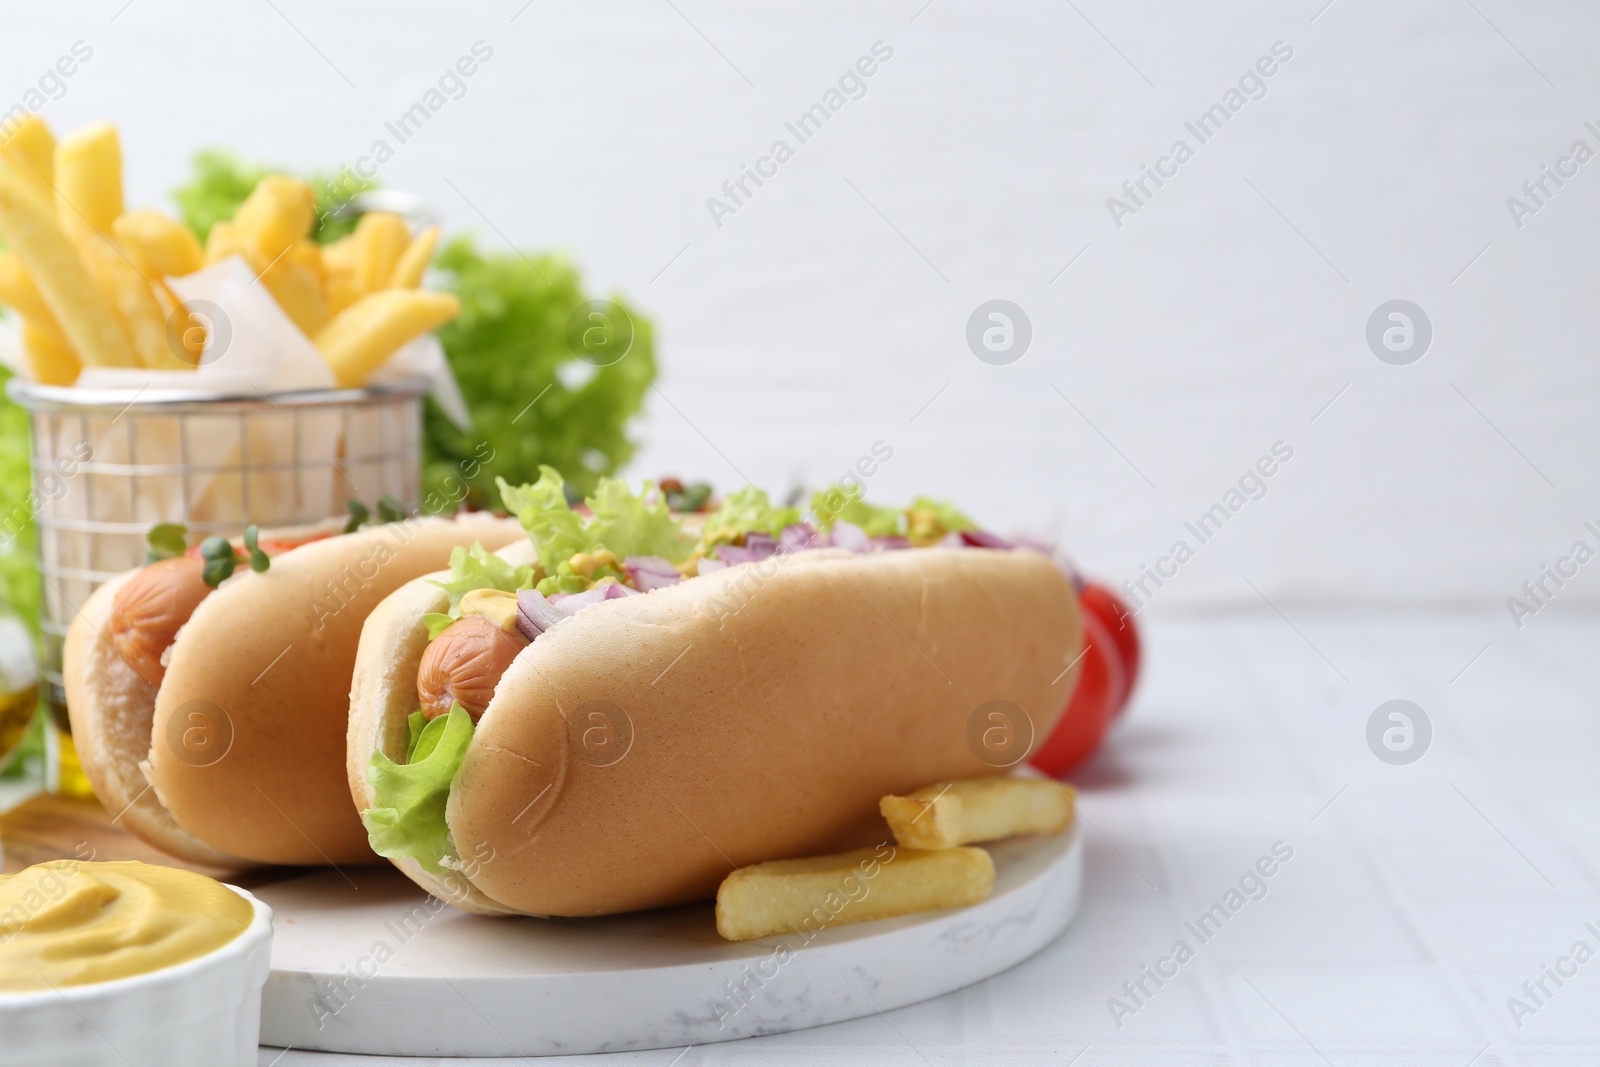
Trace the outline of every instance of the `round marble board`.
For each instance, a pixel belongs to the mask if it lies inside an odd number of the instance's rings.
[[[348,1053],[429,1056],[535,1056],[665,1048],[796,1030],[885,1011],[956,990],[1001,972],[1042,949],[1063,931],[1080,906],[1083,846],[1078,821],[1062,836],[1002,841],[989,846],[998,871],[991,899],[973,907],[825,928],[807,940],[800,933],[731,944],[717,936],[710,903],[594,919],[500,919],[475,916],[439,904],[390,867],[325,871],[254,890],[275,911],[272,970],[263,995],[262,1044]]]

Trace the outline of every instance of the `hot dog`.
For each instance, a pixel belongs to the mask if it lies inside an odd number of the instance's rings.
[[[478,514],[454,519],[414,518],[339,534],[337,525],[289,531],[255,542],[266,570],[257,574],[241,559],[234,574],[215,586],[217,550],[231,558],[237,549],[208,540],[209,559],[192,552],[149,564],[106,582],[82,605],[66,636],[63,668],[73,734],[84,769],[99,798],[122,824],[161,849],[192,862],[221,866],[245,863],[316,864],[371,861],[364,830],[350,805],[341,767],[350,680],[360,628],[367,612],[393,589],[446,563],[453,547],[476,542],[499,547],[521,534],[515,523]]]
[[[933,781],[992,774],[997,764],[977,739],[995,702],[1015,711],[1013,728],[1028,733],[1005,763],[1020,763],[1053,726],[1073,685],[1082,637],[1076,597],[1068,579],[1050,558],[983,533],[953,509],[922,500],[908,509],[873,509],[843,491],[820,495],[806,516],[747,488],[698,521],[675,519],[658,492],[605,481],[584,510],[568,508],[558,474],[546,469],[537,485],[501,489],[529,536],[493,554],[460,551],[447,570],[401,587],[374,610],[363,629],[351,693],[347,773],[373,847],[435,896],[481,914],[597,915],[706,899],[737,865],[845,849],[886,839],[877,799]]]

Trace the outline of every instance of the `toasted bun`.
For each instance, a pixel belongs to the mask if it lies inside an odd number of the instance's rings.
[[[888,836],[877,812],[879,797],[943,780],[997,772],[981,755],[988,701],[1008,701],[1025,715],[1010,725],[1041,743],[1058,719],[1074,684],[1082,637],[1076,597],[1062,572],[1043,555],[1025,551],[922,549],[862,556],[823,550],[732,568],[642,596],[603,602],[562,623],[518,654],[481,719],[450,794],[446,816],[462,869],[442,885],[410,863],[401,867],[430,892],[474,910],[572,916],[606,914],[709,898],[733,867],[863,845]],[[372,804],[364,771],[374,749],[402,758],[405,716],[416,708],[415,673],[425,639],[418,619],[442,601],[412,585],[375,612],[360,651],[350,722],[350,783],[359,807]]]
[[[429,639],[421,616],[449,609],[448,596],[434,581],[444,576],[443,572],[407,583],[380,603],[369,615],[362,630],[351,689],[346,751],[348,787],[358,812],[374,805],[373,788],[366,777],[373,752],[382,751],[399,762],[405,757],[408,717],[419,708],[416,681],[421,658]],[[432,895],[479,914],[516,914],[513,910],[502,907],[454,872],[442,878],[424,869],[416,860],[406,857],[393,862]],[[498,554],[512,558],[516,546],[509,546]]]
[[[335,864],[371,862],[364,831],[348,797],[343,774],[345,719],[356,647],[365,615],[395,588],[444,565],[453,547],[480,541],[493,550],[523,535],[516,522],[471,514],[455,520],[432,518],[375,527],[312,542],[277,556],[266,573],[240,572],[204,600],[176,636],[163,683],[154,692],[121,661],[86,612],[73,624],[66,670],[76,738],[81,718],[86,771],[108,805],[139,783],[139,760],[152,788],[134,809],[150,816],[130,825],[155,845],[195,859],[177,848],[198,846],[216,857],[275,864]],[[91,600],[104,619],[115,591],[99,590]]]
[[[213,848],[184,830],[158,800],[140,766],[149,754],[157,688],[145,680],[103,636],[108,632],[113,598],[136,571],[130,571],[99,586],[83,606],[68,631],[63,650],[65,689],[75,748],[85,773],[100,801],[120,824],[167,853],[190,862],[221,867],[239,867],[244,861]]]

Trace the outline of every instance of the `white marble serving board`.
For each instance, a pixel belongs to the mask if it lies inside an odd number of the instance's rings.
[[[665,1048],[796,1030],[893,1009],[964,987],[1000,972],[1041,950],[1063,931],[1079,908],[1084,847],[1077,823],[1065,835],[998,842],[990,847],[998,872],[991,899],[973,907],[823,929],[806,944],[798,934],[732,944],[717,936],[709,903],[588,920],[490,919],[439,906],[392,868],[321,872],[254,890],[275,911],[272,971],[263,994],[262,1044],[351,1053],[430,1056],[535,1056]]]

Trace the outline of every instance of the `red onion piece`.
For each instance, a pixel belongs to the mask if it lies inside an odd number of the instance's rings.
[[[676,584],[682,580],[677,568],[662,557],[654,556],[628,556],[624,563],[624,568],[632,580],[637,590],[645,592]]]
[[[778,552],[791,553],[811,548],[822,547],[828,542],[810,524],[800,523],[784,527],[778,540]]]
[[[833,546],[859,553],[866,553],[872,551],[872,540],[861,527],[841,519],[834,522],[831,531],[831,542]]]
[[[565,617],[537,590],[530,589],[518,592],[517,597],[518,607],[517,628],[524,637],[531,641],[547,630]]]
[[[1010,549],[1015,547],[1011,542],[994,534],[978,530],[970,530],[960,533],[964,541],[968,546],[995,549]]]
[[[605,587],[596,586],[586,591],[572,594],[556,594],[549,598],[549,602],[563,617],[569,617],[584,609],[607,599]]]

